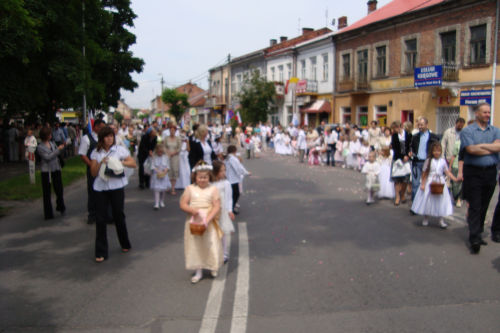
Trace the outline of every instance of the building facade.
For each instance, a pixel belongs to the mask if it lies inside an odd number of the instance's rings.
[[[340,123],[352,122],[365,127],[372,120],[378,120],[382,126],[396,120],[413,122],[420,116],[426,117],[432,130],[441,135],[446,128],[453,126],[458,116],[469,120],[473,118],[472,106],[482,101],[491,102],[498,90],[496,77],[499,73],[494,66],[497,52],[495,48],[498,32],[496,25],[497,3],[493,0],[457,0],[453,1],[439,0],[395,0],[378,10],[374,10],[361,20],[339,31],[335,36],[335,51],[336,74],[334,120]],[[493,125],[500,126],[499,111],[497,106],[492,113]],[[368,1],[372,6],[377,1]]]

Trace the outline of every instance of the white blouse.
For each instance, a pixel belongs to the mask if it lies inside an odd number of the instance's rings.
[[[203,159],[207,164],[211,165],[212,163],[211,155],[212,151],[212,149],[210,145],[207,141],[203,142],[200,141],[203,151]]]
[[[97,148],[92,151],[90,158],[91,160],[95,160],[99,163],[106,157],[114,157],[121,161],[125,159],[130,156],[129,150],[122,146],[112,145],[108,152],[103,149],[97,151]],[[124,187],[128,184],[128,180],[126,176],[120,177],[121,178],[110,177],[107,181],[97,175],[94,182],[93,187],[95,191],[99,192],[119,189]]]

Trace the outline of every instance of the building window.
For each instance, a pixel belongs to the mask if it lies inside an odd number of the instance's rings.
[[[351,73],[350,68],[351,70],[350,54],[345,54],[343,55],[342,56],[342,60],[343,76],[343,80],[349,80],[351,77]]]
[[[314,81],[318,80],[317,79],[317,61],[316,57],[312,57],[310,58],[311,68],[311,72],[310,79]]]
[[[279,65],[278,68],[278,80],[281,82],[285,81],[284,80],[284,69],[283,65]]]
[[[368,79],[368,50],[362,50],[357,52],[358,60],[358,83],[367,83]]]
[[[366,127],[368,124],[368,107],[366,106],[361,106],[358,108],[357,121],[358,126]]]
[[[410,39],[405,41],[405,72],[408,73],[413,73],[414,70],[416,66],[417,60],[417,39]]]
[[[470,28],[470,35],[471,33],[470,42],[470,64],[486,64],[486,24],[475,26]]]
[[[274,82],[275,80],[275,67],[271,67],[271,81]]]
[[[289,80],[292,76],[292,65],[293,64],[289,63],[287,65],[287,70],[288,74],[287,77]]]
[[[349,107],[342,107],[341,110],[342,116],[341,114],[342,124],[351,123],[351,108]]]
[[[385,46],[380,46],[376,48],[377,63],[376,74],[377,77],[381,77],[386,76],[386,46],[384,45]]]
[[[306,62],[305,60],[301,60],[301,79],[305,79],[306,77]]]
[[[376,106],[375,109],[375,118],[378,122],[379,126],[383,127],[387,126],[387,106],[383,105],[384,106]]]
[[[449,32],[441,33],[440,36],[441,40],[442,52],[442,62],[446,64],[451,64],[455,63],[456,59],[455,60],[456,50],[456,31],[451,31]]]
[[[328,69],[329,71],[328,62],[328,54],[325,54],[321,57],[323,57],[323,81],[328,81]]]

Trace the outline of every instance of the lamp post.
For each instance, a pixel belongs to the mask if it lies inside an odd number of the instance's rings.
[[[162,73],[158,73],[159,76],[161,76],[161,81],[160,79],[161,87],[160,96],[161,104],[162,122],[163,123],[165,118],[164,115],[164,105],[162,99],[163,90],[163,86],[164,82],[163,75]]]

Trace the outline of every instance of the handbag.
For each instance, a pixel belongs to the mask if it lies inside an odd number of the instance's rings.
[[[199,235],[199,236],[203,235],[206,230],[206,216],[203,215],[205,214],[199,213],[196,218],[192,215],[189,221],[189,223],[190,231],[192,235]]]
[[[125,176],[124,170],[119,173],[114,173],[116,172],[107,166],[109,165],[106,165],[104,172],[105,175],[112,178],[120,178],[124,176]]]
[[[401,159],[397,159],[393,164],[391,172],[392,177],[403,177],[407,176],[411,174],[411,167],[409,162],[404,163]]]
[[[152,173],[152,161],[151,157],[149,157],[144,161],[143,166],[144,170],[144,174],[149,175],[153,174]]]

